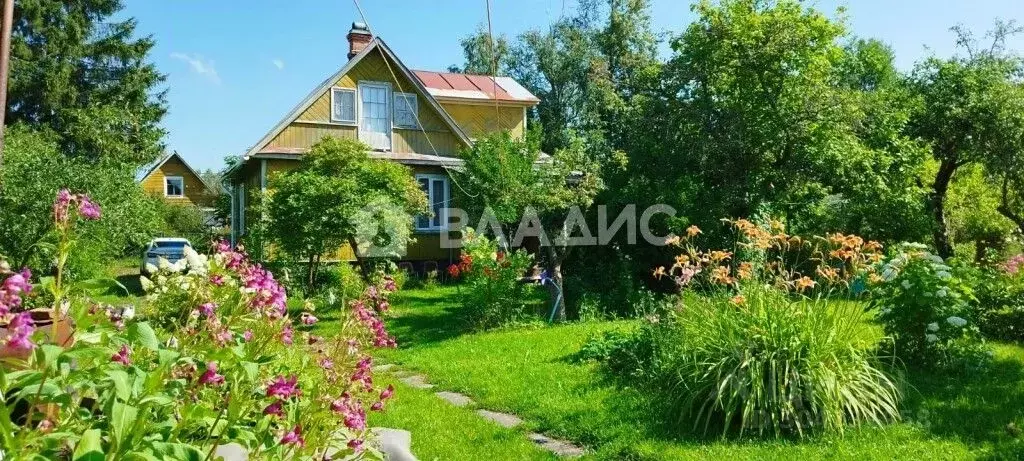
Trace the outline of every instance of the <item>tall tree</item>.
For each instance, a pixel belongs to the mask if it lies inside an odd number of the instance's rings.
[[[44,129],[57,139],[63,152],[69,155],[139,165],[155,159],[162,151],[160,143],[164,132],[158,125],[166,110],[164,92],[158,88],[165,78],[146,60],[155,43],[151,37],[135,38],[135,19],[116,19],[123,7],[121,0],[20,0],[16,2],[11,57],[12,63],[7,113],[7,124],[23,123],[38,129]]]
[[[929,144],[938,168],[931,185],[930,206],[933,222],[933,239],[935,247],[941,256],[948,257],[954,253],[950,240],[946,198],[955,173],[962,167],[972,164],[989,164],[991,173],[1004,168],[1024,152],[1024,117],[1019,112],[1024,96],[1018,82],[1022,69],[1021,59],[1007,52],[1005,45],[1007,37],[1019,31],[1012,23],[999,22],[988,35],[992,43],[982,48],[967,30],[956,28],[958,44],[966,54],[946,59],[931,57],[917,65],[911,78],[911,87],[920,99],[920,105],[911,119],[910,132]]]
[[[495,74],[501,76],[507,75],[510,67],[510,46],[508,40],[504,35],[492,36],[484,26],[480,25],[474,33],[463,38],[460,42],[465,60],[462,66],[453,65],[448,68],[450,72],[470,74],[487,75]]]

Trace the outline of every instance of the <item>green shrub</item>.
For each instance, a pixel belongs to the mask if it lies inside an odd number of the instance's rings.
[[[464,245],[460,263],[449,268],[449,274],[453,276],[461,276],[465,282],[461,294],[464,311],[471,323],[478,328],[484,329],[503,326],[525,319],[530,305],[528,297],[530,286],[522,283],[521,279],[532,265],[532,257],[523,250],[519,250],[507,252],[498,248],[497,242],[466,228],[463,239]]]
[[[878,312],[877,317],[894,341],[894,353],[910,366],[950,370],[976,369],[984,365],[988,356],[981,340],[977,322],[972,313],[971,304],[974,300],[973,292],[964,279],[954,274],[954,270],[939,257],[930,253],[923,244],[904,244],[881,265],[877,282],[872,290],[872,305]]]
[[[1011,341],[1024,341],[1024,269],[1017,266],[1024,261],[1024,255],[1019,255],[1002,264],[991,264],[978,267],[970,265],[961,269],[968,275],[976,298],[975,310],[981,332],[986,338]]]
[[[821,432],[841,432],[847,424],[880,423],[899,418],[898,404],[901,396],[897,383],[880,368],[875,351],[877,339],[871,337],[859,311],[839,308],[826,298],[794,300],[777,289],[758,287],[743,289],[744,303],[738,306],[727,296],[720,295],[697,299],[682,305],[669,320],[677,327],[678,352],[667,365],[667,378],[673,386],[679,421],[693,422],[694,428],[706,432],[716,428],[724,434],[731,432],[771,435],[794,434],[801,436]]]

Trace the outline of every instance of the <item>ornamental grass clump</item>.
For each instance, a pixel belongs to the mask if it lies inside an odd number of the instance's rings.
[[[642,330],[659,332],[658,356],[648,362],[658,364],[663,385],[680,428],[706,433],[771,436],[841,433],[846,426],[866,423],[879,424],[899,419],[900,385],[884,371],[877,350],[880,338],[869,326],[851,288],[865,280],[874,269],[872,263],[881,259],[881,245],[852,236],[836,234],[806,239],[784,233],[784,226],[775,220],[761,226],[743,219],[727,222],[739,235],[732,250],[701,250],[694,244],[702,231],[692,226],[685,235],[670,240],[683,249],[671,267],[655,269],[655,276],[672,278],[681,290],[698,293],[678,297],[678,304],[649,320],[658,326]]]

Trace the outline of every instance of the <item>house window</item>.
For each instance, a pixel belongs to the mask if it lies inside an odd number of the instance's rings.
[[[391,88],[387,83],[365,82],[359,82],[360,116],[359,139],[374,149],[387,151],[391,149],[391,132],[392,124],[391,115],[392,109],[391,96]]]
[[[447,229],[448,221],[446,210],[450,198],[448,182],[448,178],[444,175],[428,174],[416,175],[416,179],[419,184],[421,189],[428,198],[428,204],[433,214],[432,216],[422,215],[416,217],[415,228],[419,231],[439,231]]]
[[[184,184],[183,177],[179,176],[165,176],[165,197],[183,197],[184,193]]]
[[[396,93],[394,95],[394,126],[402,128],[418,128],[417,117],[417,98],[415,94],[411,93]]]
[[[352,124],[356,124],[356,93],[354,89],[337,88],[333,88],[331,94],[331,120],[335,122]]]

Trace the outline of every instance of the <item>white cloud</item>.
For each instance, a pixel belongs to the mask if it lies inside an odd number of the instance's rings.
[[[278,58],[276,58],[271,61],[274,66],[279,70],[283,70],[285,66],[285,62]]]
[[[221,82],[213,61],[205,58],[198,54],[192,54],[175,52],[170,55],[171,57],[188,63],[193,72],[206,77],[216,84],[220,84]]]

